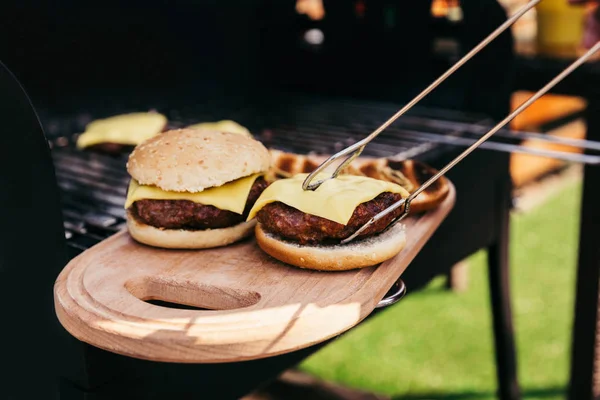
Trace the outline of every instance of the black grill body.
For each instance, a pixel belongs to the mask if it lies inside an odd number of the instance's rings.
[[[89,120],[126,112],[156,109],[168,115],[173,128],[201,121],[232,119],[250,128],[267,146],[293,152],[330,154],[359,139],[379,125],[449,65],[453,58],[438,57],[431,51],[434,29],[422,1],[402,5],[395,29],[380,31],[379,19],[386,13],[384,1],[372,1],[373,7],[364,21],[358,23],[348,10],[352,2],[326,2],[330,17],[320,25],[329,41],[324,49],[307,49],[299,38],[313,23],[295,15],[293,0],[237,1],[170,4],[153,1],[121,7],[108,1],[101,7],[86,9],[77,2],[63,2],[60,8],[32,10],[15,5],[11,21],[1,24],[0,54],[29,91],[41,119],[48,145],[32,120],[33,112],[22,107],[29,119],[19,119],[13,109],[3,106],[5,118],[16,122],[10,130],[24,135],[3,135],[4,149],[28,149],[10,154],[1,176],[6,185],[32,194],[32,199],[43,200],[22,217],[13,211],[16,190],[7,191],[0,215],[9,227],[0,279],[36,276],[28,303],[33,319],[17,319],[28,332],[52,332],[37,347],[54,351],[27,372],[27,360],[19,350],[30,343],[26,335],[5,336],[16,346],[7,353],[15,368],[9,381],[14,398],[74,398],[201,398],[220,399],[237,398],[272,378],[326,344],[270,359],[225,365],[181,365],[150,362],[120,356],[78,342],[58,326],[51,306],[52,283],[66,261],[123,227],[123,204],[127,182],[124,157],[112,157],[75,150],[73,142]],[[447,272],[454,263],[482,248],[488,248],[500,390],[503,399],[517,399],[516,373],[508,292],[507,244],[510,189],[508,154],[477,151],[448,174],[458,190],[456,207],[406,273],[405,280],[411,290],[416,290],[436,275]],[[432,143],[428,134],[465,135],[506,114],[509,105],[511,49],[507,33],[419,107],[400,120],[365,149],[365,155],[384,157],[396,155],[420,159],[438,168],[456,156],[462,148]],[[465,1],[465,22],[453,32],[462,53],[506,18],[497,3],[490,1]],[[33,178],[27,179],[11,160],[23,160],[23,154],[35,160]],[[22,27],[53,25],[55,30],[43,39]],[[396,49],[389,61],[371,64],[375,50]],[[16,37],[34,50],[23,56],[5,40]],[[6,301],[15,301],[24,291],[16,285],[5,288]],[[46,376],[49,385],[61,383],[55,391],[30,383]],[[21,239],[42,221],[48,230],[35,230],[35,241]],[[403,47],[402,32],[418,29],[408,47]],[[42,267],[32,261],[39,253],[48,261]],[[113,29],[106,31],[106,16],[112,16]],[[420,62],[411,64],[410,55]]]
[[[50,153],[37,117],[26,94],[12,74],[0,62],[0,116],[4,121],[4,132],[13,132],[1,136],[3,155],[0,162],[3,172],[0,179],[3,188],[0,197],[0,220],[3,227],[0,244],[0,280],[4,286],[0,295],[5,308],[3,313],[6,318],[2,328],[3,358],[11,372],[2,379],[3,398],[32,398],[55,393],[56,375],[49,372],[55,369],[63,369],[69,365],[75,372],[81,365],[76,358],[81,354],[82,346],[67,336],[54,315],[52,285],[67,261],[66,246],[60,208],[60,199]]]

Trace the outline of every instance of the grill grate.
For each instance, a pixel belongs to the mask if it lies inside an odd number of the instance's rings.
[[[224,119],[233,119],[248,127],[267,147],[304,154],[331,154],[362,138],[397,111],[398,105],[381,103],[344,100],[310,99],[295,97],[288,101],[282,101],[277,105],[264,105],[251,109],[237,108],[235,112],[210,112],[204,105],[190,106],[165,112],[172,128],[181,127],[197,122]],[[65,234],[72,257],[125,227],[125,211],[123,207],[129,178],[125,168],[126,156],[115,157],[77,150],[74,145],[77,135],[92,118],[90,114],[84,113],[71,117],[42,119],[52,150],[58,183],[61,188]],[[456,112],[428,109],[413,109],[410,115],[406,115],[391,126],[365,149],[364,156],[387,157],[398,155],[407,158],[419,158],[426,161],[448,151],[452,147],[429,141],[427,134],[461,135],[467,132],[480,132],[485,119]],[[95,116],[99,119],[110,114]]]

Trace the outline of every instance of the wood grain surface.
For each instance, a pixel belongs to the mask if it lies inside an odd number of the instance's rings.
[[[401,253],[378,266],[341,272],[321,272],[297,269],[273,259],[260,250],[253,239],[223,248],[204,250],[163,250],[139,244],[123,231],[89,249],[71,261],[60,274],[55,283],[55,309],[60,322],[74,336],[80,340],[109,351],[137,358],[167,362],[192,363],[219,363],[263,358],[300,349],[333,337],[351,328],[367,316],[400,276],[453,207],[456,192],[449,181],[449,194],[436,209],[409,217],[402,222],[406,226],[407,244]],[[157,300],[202,308],[196,309],[172,308],[149,303],[148,300]]]

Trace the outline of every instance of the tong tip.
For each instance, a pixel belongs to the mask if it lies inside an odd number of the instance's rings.
[[[404,219],[409,214],[410,210],[410,205],[411,199],[407,198],[401,200],[393,205],[387,208],[373,217],[350,236],[342,240],[339,244],[346,244],[354,240],[371,225],[380,219],[394,210],[404,205],[404,209],[401,215],[391,221],[381,233],[385,232],[389,229],[394,225]]]

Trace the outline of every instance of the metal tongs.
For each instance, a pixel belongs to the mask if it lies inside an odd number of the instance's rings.
[[[399,117],[404,114],[477,53],[509,27],[518,19],[542,0],[533,0],[523,7],[468,53],[428,87],[372,133],[364,139],[348,147],[328,158],[305,179],[302,186],[304,190],[315,190],[327,180],[334,179],[356,158],[360,155],[366,146],[371,141]],[[386,229],[403,219],[410,213],[410,202],[490,137],[497,132],[533,103],[585,62],[600,49],[600,40],[584,54],[570,65],[500,122],[480,138],[407,197],[395,203],[373,217],[349,237],[341,241],[342,244],[348,243],[356,238],[366,229],[374,223],[404,205],[403,213],[392,221]],[[335,161],[345,156],[346,157],[330,176],[313,183],[310,182],[321,172]]]

